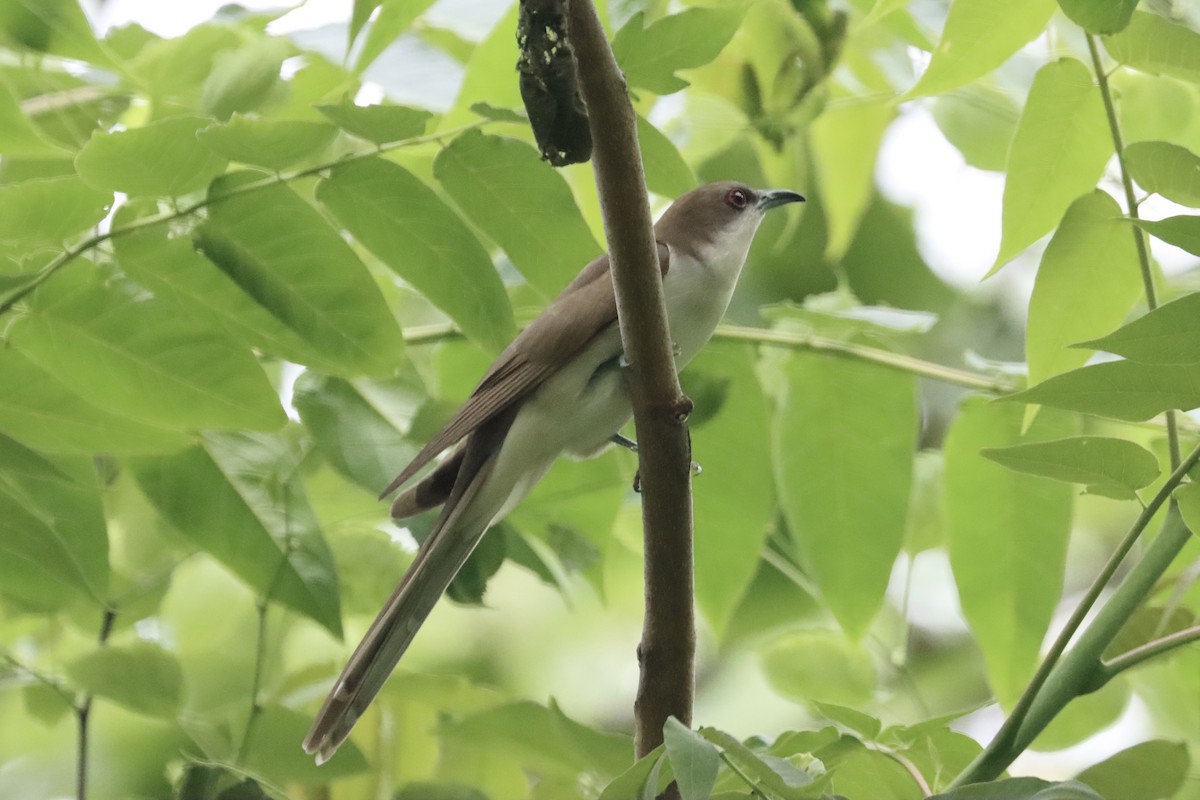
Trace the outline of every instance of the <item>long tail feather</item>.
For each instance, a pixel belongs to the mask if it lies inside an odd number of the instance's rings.
[[[316,756],[318,764],[326,762],[349,734],[356,722],[382,687],[437,602],[480,541],[498,508],[481,508],[476,501],[496,464],[496,455],[515,414],[515,408],[476,431],[467,442],[454,485],[441,514],[410,567],[356,649],[321,708],[303,744],[305,752]]]

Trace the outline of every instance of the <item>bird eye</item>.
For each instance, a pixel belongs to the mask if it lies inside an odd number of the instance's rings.
[[[736,210],[742,210],[749,204],[749,198],[747,193],[744,189],[736,188],[731,190],[726,194],[725,203]]]

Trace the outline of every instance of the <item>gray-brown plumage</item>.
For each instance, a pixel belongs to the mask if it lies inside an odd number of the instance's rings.
[[[525,496],[562,452],[583,457],[602,449],[632,414],[619,364],[621,344],[607,255],[588,264],[555,300],[500,355],[463,406],[384,491],[382,498],[404,485],[443,451],[458,447],[419,482],[393,501],[392,515],[400,519],[444,503],[440,515],[400,583],[364,636],[322,707],[303,745],[321,763],[333,754],[388,677],[431,610],[487,530]],[[769,208],[804,199],[791,191],[756,191],[733,181],[703,186],[679,198],[655,225],[670,331],[678,352],[679,369],[708,341],[726,307],[758,224]]]

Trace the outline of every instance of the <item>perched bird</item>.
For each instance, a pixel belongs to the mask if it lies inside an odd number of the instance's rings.
[[[443,451],[458,447],[391,505],[392,516],[399,520],[442,504],[442,511],[408,570],[355,651],[320,710],[302,747],[321,764],[332,756],[391,673],[427,616],[490,526],[506,515],[538,482],[561,453],[584,458],[603,449],[633,414],[621,370],[622,347],[608,255],[589,263],[550,305],[501,353],[464,405],[383,492],[381,498],[400,488]],[[717,182],[697,188],[678,198],[654,226],[670,334],[675,348],[677,370],[687,364],[709,340],[728,305],[757,228],[769,209],[805,199],[788,190],[756,190],[737,182]]]

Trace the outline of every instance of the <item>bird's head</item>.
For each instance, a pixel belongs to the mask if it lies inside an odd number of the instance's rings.
[[[663,215],[656,226],[658,237],[673,246],[693,250],[692,255],[708,260],[711,256],[729,256],[743,260],[759,224],[770,209],[790,203],[805,201],[803,196],[791,190],[754,189],[737,181],[722,181],[701,186],[679,197]]]

